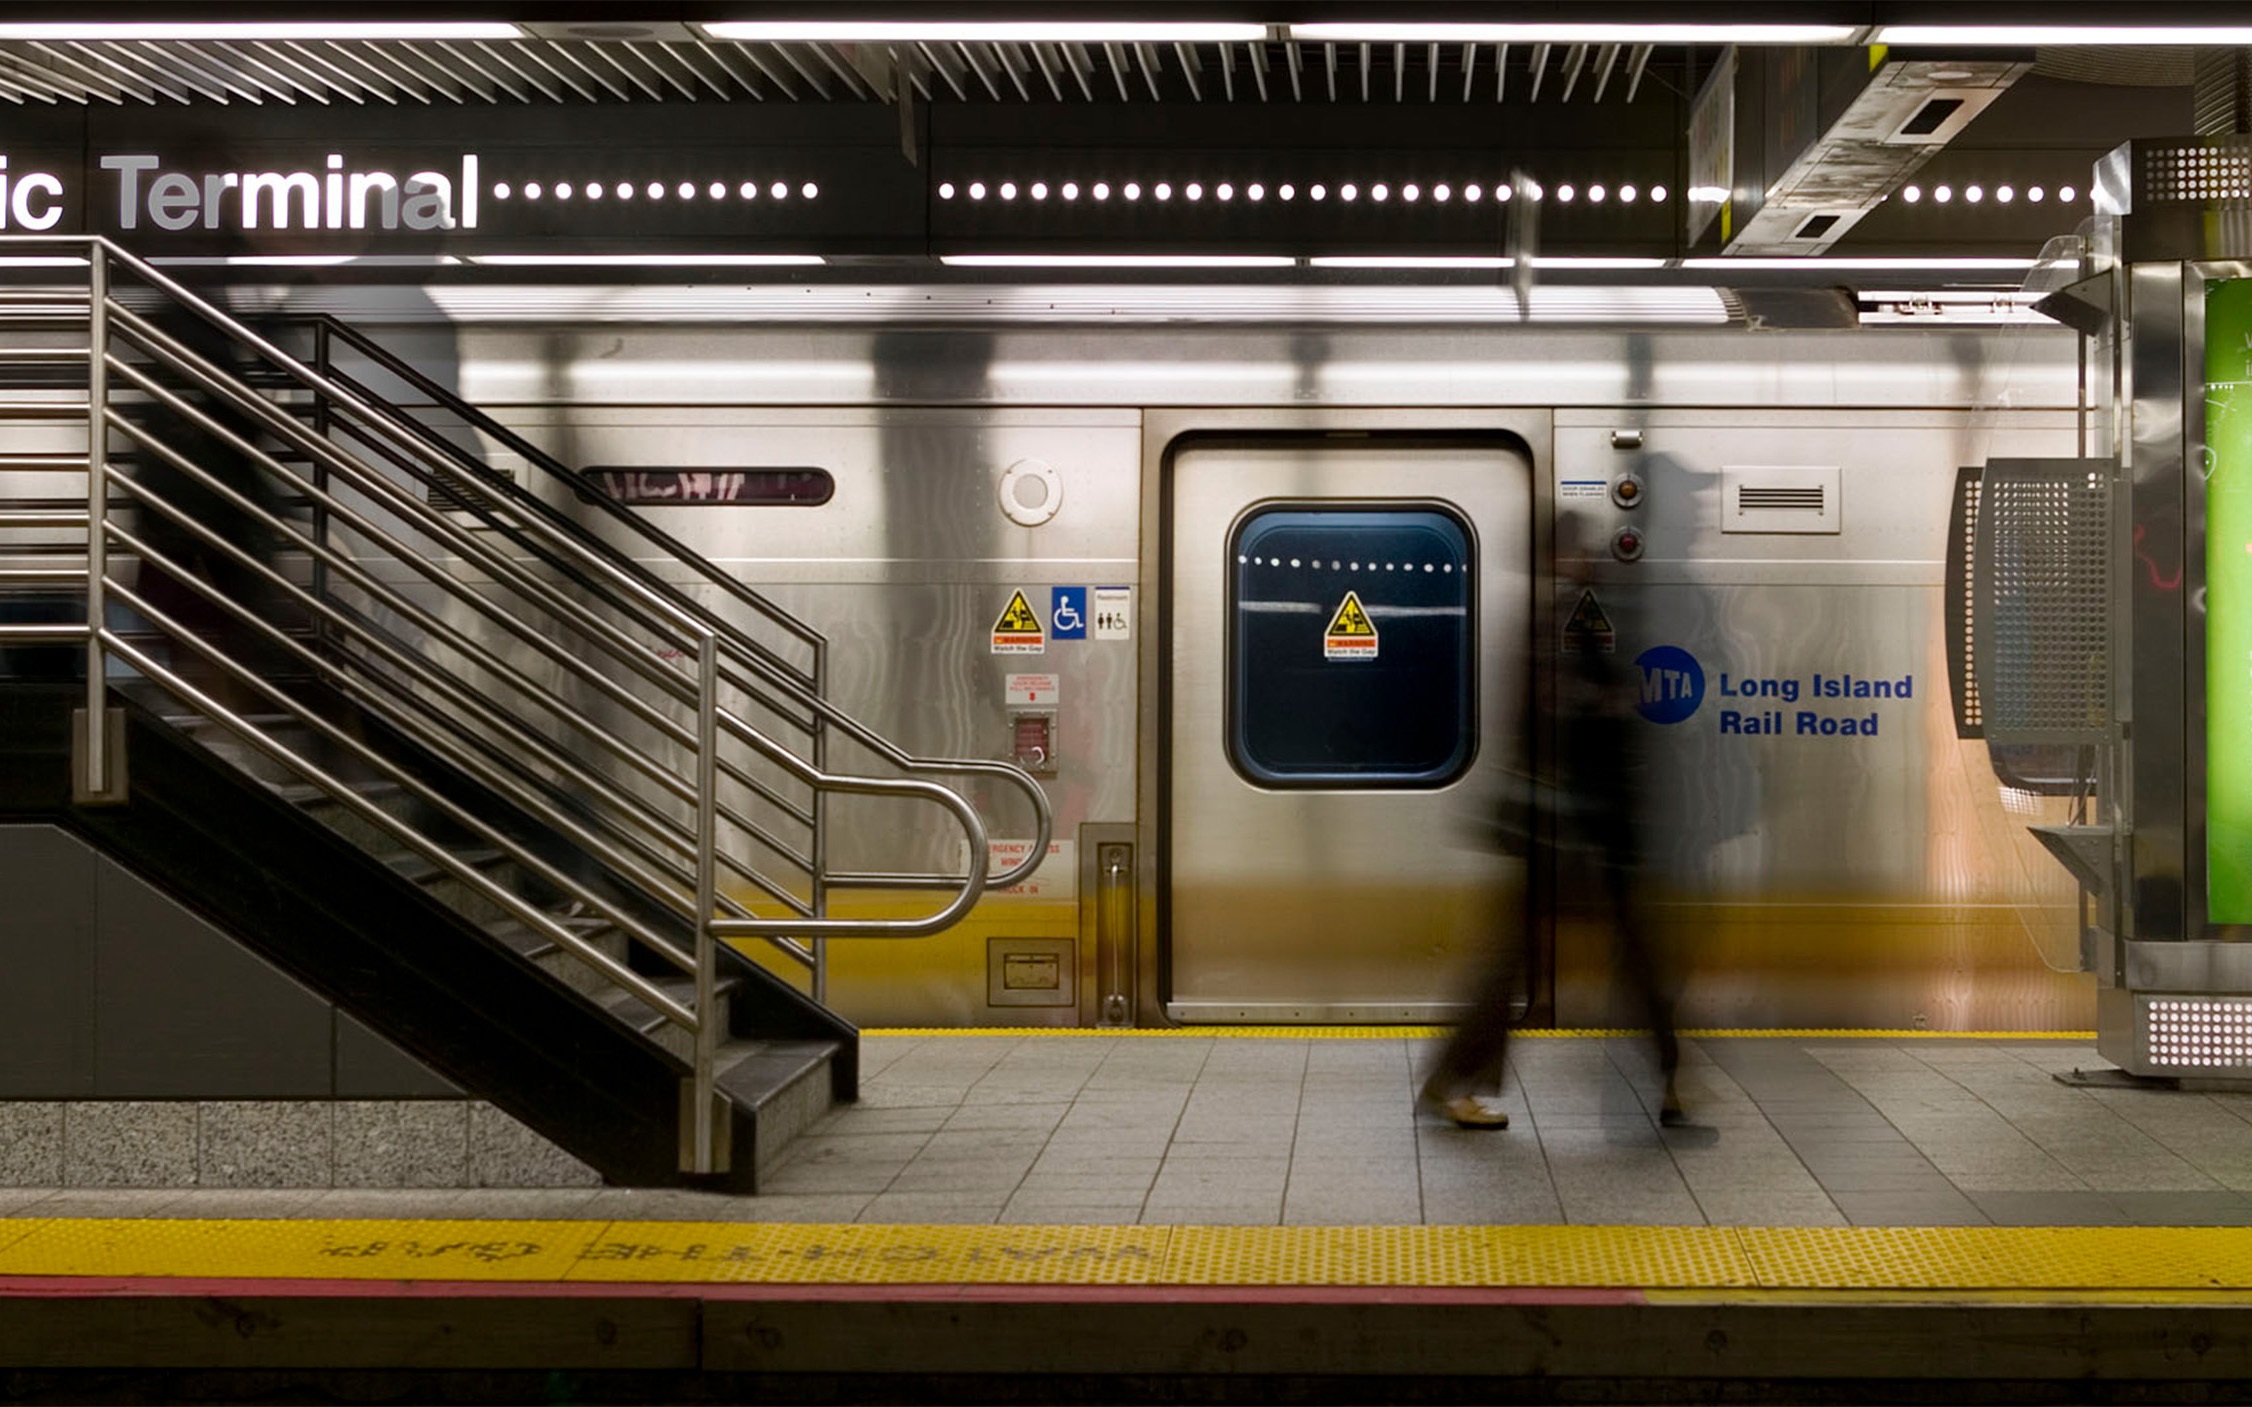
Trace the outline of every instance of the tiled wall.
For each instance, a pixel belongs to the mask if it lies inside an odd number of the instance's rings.
[[[0,1186],[79,1187],[360,1187],[364,1188],[575,1187],[599,1185],[599,1175],[516,1120],[483,1102],[458,1100],[146,1101],[0,1101]]]

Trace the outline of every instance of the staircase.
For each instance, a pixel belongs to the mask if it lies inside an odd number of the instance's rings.
[[[689,1183],[749,1190],[793,1133],[856,1090],[856,1032],[825,1005],[825,941],[934,934],[1039,863],[1052,825],[1047,801],[1029,775],[1004,762],[910,756],[826,699],[824,639],[354,330],[335,323],[253,326],[101,239],[0,239],[16,282],[0,293],[0,820],[45,819],[80,833],[461,1086],[496,1104],[619,1184]],[[907,806],[961,835],[968,861],[958,873],[837,865],[831,855],[837,813]],[[530,465],[529,484],[487,470],[476,453],[337,368],[337,346]],[[1040,840],[1015,870],[988,875],[985,821],[965,790],[1009,803]]]

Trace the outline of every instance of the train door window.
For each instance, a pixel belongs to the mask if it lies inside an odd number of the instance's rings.
[[[1462,519],[1439,506],[1344,507],[1279,505],[1249,512],[1231,534],[1228,739],[1230,759],[1249,780],[1267,787],[1439,787],[1459,776],[1471,760],[1476,736],[1472,533]]]

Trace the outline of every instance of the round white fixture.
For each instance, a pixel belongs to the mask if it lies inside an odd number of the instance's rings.
[[[1040,526],[1051,520],[1060,507],[1063,487],[1060,475],[1045,461],[1028,458],[1017,461],[1006,468],[999,481],[998,495],[1002,511],[1011,522],[1024,527]]]

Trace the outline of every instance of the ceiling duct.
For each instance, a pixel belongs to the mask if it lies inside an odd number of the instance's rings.
[[[1893,56],[1878,50],[1743,49],[1736,54],[1728,205],[1718,222],[1725,254],[1766,256],[1822,254],[1911,177],[2032,66],[2024,54],[1937,58]]]

